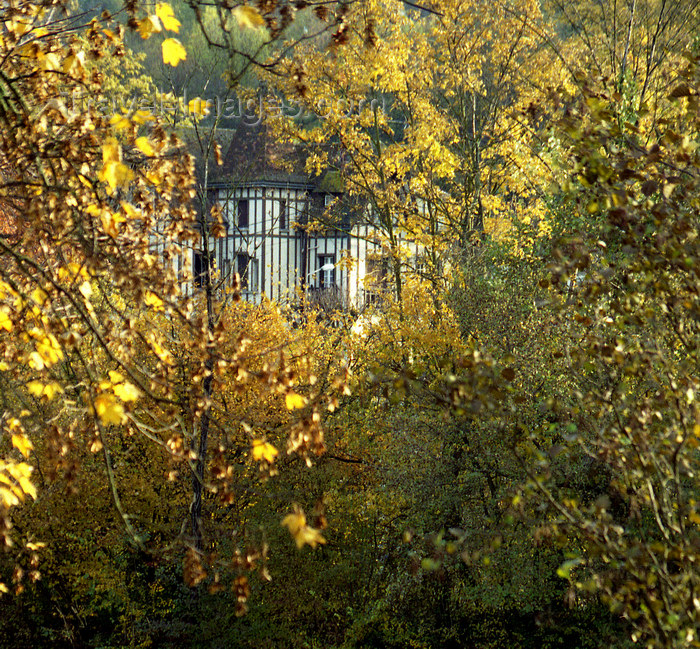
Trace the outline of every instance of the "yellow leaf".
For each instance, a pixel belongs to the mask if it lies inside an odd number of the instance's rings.
[[[287,409],[292,410],[302,408],[306,405],[306,399],[305,397],[294,392],[289,392],[286,396],[285,400]]]
[[[102,29],[103,33],[112,43],[116,43],[121,42],[120,38],[112,30],[108,29]]]
[[[41,356],[38,352],[34,351],[29,353],[28,358],[28,364],[31,368],[36,370],[40,370],[44,369],[45,365]]]
[[[70,262],[65,266],[58,269],[58,275],[61,280],[66,281],[72,281],[76,280],[78,276],[82,276],[84,278],[89,278],[89,274],[85,268],[76,262]],[[100,208],[93,204],[86,207],[85,211],[92,216],[98,216],[100,213]]]
[[[141,109],[134,112],[131,118],[134,124],[142,125],[149,121],[155,120],[155,116],[146,110]]]
[[[30,495],[35,500],[37,496],[37,492],[36,488],[29,478],[27,473],[27,475],[22,475],[17,478],[24,493]]]
[[[0,504],[2,507],[9,508],[18,505],[20,502],[20,500],[16,494],[12,490],[5,487],[0,486]]]
[[[60,70],[61,64],[59,56],[55,53],[51,52],[44,57],[41,61],[41,66],[44,70],[51,71]]]
[[[253,459],[257,461],[264,460],[269,463],[272,463],[278,454],[278,450],[272,445],[261,439],[254,439],[252,443],[252,451]]]
[[[234,9],[233,14],[241,28],[250,28],[255,29],[265,25],[265,20],[255,8],[244,5]]]
[[[153,185],[160,185],[163,179],[161,174],[153,170],[146,171],[146,177],[149,182]]]
[[[172,365],[174,361],[171,353],[166,349],[161,346],[155,339],[152,343],[154,353],[156,354],[161,361],[169,365]]]
[[[133,173],[131,169],[119,162],[107,162],[97,176],[100,180],[107,183],[113,192],[118,186],[125,185],[134,178]]]
[[[306,526],[301,529],[299,533],[295,538],[296,544],[299,549],[305,544],[309,544],[312,548],[316,548],[317,545],[326,543],[325,539],[319,530],[308,526]]]
[[[138,26],[137,28],[139,33],[143,39],[147,39],[154,33],[158,33],[162,31],[161,23],[157,15],[152,15],[138,21]]]
[[[288,515],[282,520],[281,525],[287,527],[296,544],[299,549],[303,547],[303,545],[308,544],[314,548],[319,544],[325,544],[326,542],[320,531],[307,525],[305,516],[303,512],[299,507],[295,506],[295,512]]]
[[[23,434],[12,434],[12,442],[13,446],[17,448],[21,452],[24,457],[28,457],[31,451],[34,448],[32,442]]]
[[[31,298],[37,306],[42,306],[45,302],[48,296],[44,290],[40,288],[35,288],[31,294]]]
[[[107,182],[113,191],[118,186],[126,184],[133,178],[133,172],[121,162],[122,158],[122,152],[121,147],[115,137],[108,137],[102,147],[103,161],[103,166],[97,177],[102,181]]]
[[[35,345],[36,351],[30,354],[30,364],[36,369],[40,370],[46,367],[50,367],[63,359],[63,352],[55,336],[51,333],[47,334],[36,328],[29,332],[36,341]]]
[[[207,102],[199,98],[194,98],[187,104],[188,112],[190,113],[203,116],[209,113],[207,106]]]
[[[78,73],[84,69],[85,57],[85,53],[81,51],[68,57],[64,60],[62,68],[64,73],[69,74]]]
[[[124,377],[121,373],[111,370],[108,373],[111,382],[115,384],[120,383],[124,381]]]
[[[112,424],[120,424],[124,418],[124,409],[122,404],[117,401],[114,395],[106,393],[100,395],[95,399],[94,406],[96,412],[103,424],[107,425]]]
[[[102,148],[103,163],[105,164],[111,162],[120,162],[122,158],[121,153],[121,147],[115,137],[107,137]]]
[[[169,38],[163,41],[162,46],[163,62],[174,67],[175,67],[182,61],[186,59],[186,50],[177,39]]]
[[[119,130],[130,127],[131,125],[131,120],[127,116],[115,114],[110,119],[110,124]]]
[[[282,521],[281,525],[287,527],[291,535],[295,537],[306,524],[306,519],[304,514],[300,509],[295,509],[295,512],[284,517]]]
[[[53,399],[55,395],[63,392],[63,388],[58,383],[54,382],[47,384],[43,384],[39,381],[31,381],[27,384],[27,388],[30,393],[38,398],[45,397],[49,400]]]
[[[119,213],[113,213],[106,208],[101,214],[100,218],[104,231],[108,234],[114,237],[118,236],[118,232],[117,225],[127,220]]]
[[[125,382],[118,385],[114,386],[113,390],[116,396],[118,396],[123,402],[136,401],[142,394],[136,386],[129,382]]]
[[[30,26],[25,22],[18,20],[8,20],[5,24],[8,30],[14,33],[16,37],[20,37],[30,30]]]
[[[158,3],[155,9],[157,17],[160,19],[164,28],[169,31],[178,32],[181,25],[180,21],[175,18],[172,7],[166,3]]]
[[[162,310],[163,306],[163,302],[158,296],[151,292],[147,291],[144,298],[144,303],[148,306],[152,307],[156,310]]]
[[[79,289],[80,293],[87,299],[91,297],[93,292],[91,283],[87,279],[80,285]]]
[[[293,514],[287,514],[282,520],[282,525],[287,528],[292,536],[296,536],[299,532],[300,529],[306,525],[306,517],[303,511],[295,506]]]
[[[135,144],[138,149],[146,156],[155,156],[155,151],[152,146],[147,137],[141,136],[136,139]]]
[[[9,309],[5,308],[0,309],[0,329],[4,329],[9,332],[13,330],[13,323],[9,316]]]
[[[120,203],[124,212],[128,217],[133,218],[140,218],[142,215],[141,211],[129,203],[124,201]]]

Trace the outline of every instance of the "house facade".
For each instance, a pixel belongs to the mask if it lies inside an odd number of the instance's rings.
[[[361,307],[372,298],[386,265],[381,263],[381,246],[359,211],[364,208],[350,202],[330,175],[313,178],[303,172],[303,161],[298,150],[270,144],[263,130],[242,127],[232,137],[222,166],[207,184],[208,202],[219,205],[223,215],[225,235],[210,241],[218,280],[225,285],[238,272],[243,299],[257,303],[265,297],[280,302],[294,302],[301,294],[330,307]],[[194,263],[195,282],[198,274],[198,262],[195,254]]]

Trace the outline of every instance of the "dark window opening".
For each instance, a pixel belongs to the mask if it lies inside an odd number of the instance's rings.
[[[240,289],[243,291],[248,290],[249,282],[249,265],[250,259],[248,255],[244,254],[237,254],[237,272],[239,276],[240,280]]]
[[[253,293],[257,292],[257,283],[258,273],[257,260],[245,253],[239,253],[236,257],[236,270],[240,278],[240,291],[247,292]]]
[[[205,271],[205,260],[203,254],[196,250],[193,254],[193,274],[194,286],[201,287],[205,285],[206,278]]]
[[[238,201],[237,207],[238,215],[238,228],[244,229],[249,227],[249,200],[243,199]]]
[[[288,224],[287,201],[285,200],[280,200],[279,222],[279,226],[280,230],[285,230],[288,228]]]

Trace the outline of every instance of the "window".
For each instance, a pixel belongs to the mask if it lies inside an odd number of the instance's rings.
[[[425,277],[427,270],[427,263],[426,258],[422,255],[417,255],[415,262],[415,273],[420,277]]]
[[[330,266],[335,264],[335,255],[324,254],[322,255],[318,255],[318,263],[319,287],[322,289],[326,289],[335,287],[336,278],[335,273],[335,267],[326,269],[322,269],[326,266],[330,267]]]
[[[288,229],[288,220],[287,200],[280,200],[279,217],[279,226],[280,230],[284,230]]]
[[[247,229],[249,226],[249,201],[246,199],[242,199],[237,202],[238,226],[241,229]]]
[[[257,292],[257,261],[244,253],[239,253],[236,258],[236,269],[240,279],[240,286],[241,292]]]
[[[194,251],[193,256],[193,274],[194,286],[200,287],[204,286],[206,280],[206,276],[204,271],[204,267],[205,261],[202,253],[198,251]]]

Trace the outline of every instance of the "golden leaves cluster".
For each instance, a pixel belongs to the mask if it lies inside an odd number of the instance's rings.
[[[148,39],[154,34],[163,32],[163,30],[178,33],[181,25],[180,21],[176,18],[172,7],[166,3],[158,3],[155,7],[155,12],[139,20],[135,20],[136,29],[143,39]],[[175,67],[182,61],[186,59],[186,50],[180,41],[172,37],[168,37],[161,43],[163,62],[166,64]]]
[[[348,31],[342,56],[331,57],[310,47],[288,64],[288,75],[270,80],[286,96],[293,96],[310,112],[322,116],[311,127],[275,117],[271,120],[277,130],[290,140],[306,143],[313,153],[307,157],[307,169],[315,173],[335,169],[342,174],[345,191],[372,206],[361,217],[378,233],[395,258],[399,256],[397,240],[445,254],[466,231],[481,229],[486,224],[492,232],[506,233],[517,202],[517,218],[542,223],[542,192],[552,182],[547,160],[532,146],[531,135],[521,116],[528,106],[543,99],[539,92],[556,60],[542,45],[547,33],[536,1],[518,0],[507,10],[479,0],[450,0],[440,5],[440,16],[413,15],[397,0],[374,0],[348,6],[347,21],[356,28]],[[346,152],[340,166],[333,145]],[[502,200],[515,194],[519,200]]]
[[[63,31],[64,23],[29,0],[21,0],[0,9],[6,29],[0,39],[0,70],[6,83],[0,122],[0,359],[4,393],[27,410],[11,405],[2,418],[15,448],[1,460],[2,514],[36,494],[32,480],[31,453],[43,454],[47,476],[59,468],[76,466],[66,455],[83,443],[97,451],[97,428],[132,423],[144,397],[156,397],[168,406],[172,357],[163,327],[153,325],[158,317],[186,322],[188,312],[181,295],[184,278],[173,261],[185,259],[186,245],[196,237],[189,202],[192,195],[192,160],[186,155],[173,155],[180,145],[147,110],[124,110],[106,116],[89,103],[102,99],[99,70],[103,56],[123,57],[122,30],[106,18],[93,20],[82,32]],[[168,4],[157,5],[151,24],[175,33],[180,26]]]

